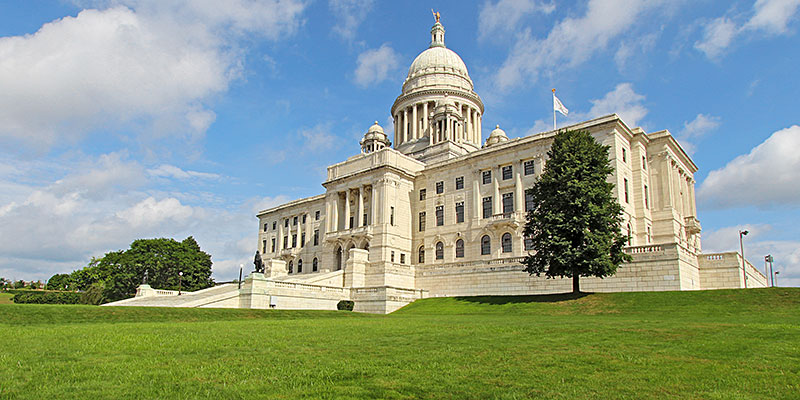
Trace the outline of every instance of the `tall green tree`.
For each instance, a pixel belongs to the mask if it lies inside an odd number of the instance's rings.
[[[606,277],[615,274],[617,268],[622,262],[630,260],[630,256],[622,251],[627,238],[621,233],[622,217],[622,208],[613,194],[614,184],[607,180],[613,171],[608,158],[609,146],[600,145],[587,131],[562,131],[556,135],[552,146],[548,153],[549,160],[541,177],[528,192],[533,197],[534,207],[528,213],[524,234],[533,240],[532,252],[525,259],[525,271],[538,276],[545,274],[548,278],[563,277],[572,278],[573,293],[580,293],[580,277]]]
[[[102,301],[113,301],[133,296],[137,287],[141,284],[146,272],[148,277],[148,284],[155,288],[177,290],[179,286],[186,291],[194,291],[212,286],[211,271],[212,263],[210,255],[202,251],[195,239],[190,236],[181,242],[171,239],[162,238],[156,239],[139,239],[134,241],[129,249],[106,253],[102,258],[93,258],[87,267],[73,272],[69,277],[79,290],[86,291],[91,289],[95,292],[102,290]],[[184,273],[182,279],[178,278],[180,272]]]
[[[74,285],[72,282],[70,274],[56,274],[48,279],[46,286],[46,290],[57,290],[62,291],[66,290],[75,289]]]

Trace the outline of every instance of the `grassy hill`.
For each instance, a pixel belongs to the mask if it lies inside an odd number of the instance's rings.
[[[441,298],[420,300],[388,316],[316,311],[180,309],[33,305],[0,305],[0,398],[299,398],[475,398],[640,399],[645,398],[794,399],[800,389],[800,288],[689,292],[631,293],[543,296]]]

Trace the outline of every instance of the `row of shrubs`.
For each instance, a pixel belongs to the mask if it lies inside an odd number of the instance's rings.
[[[48,291],[44,292],[34,291],[22,291],[15,294],[12,299],[13,302],[19,304],[95,304],[86,295],[86,293],[72,292],[66,292]]]

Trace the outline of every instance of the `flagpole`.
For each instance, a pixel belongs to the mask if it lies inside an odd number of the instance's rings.
[[[557,128],[556,123],[556,110],[554,105],[553,110],[553,120],[554,132]],[[553,97],[553,103],[555,106],[555,90],[553,87],[552,91]]]

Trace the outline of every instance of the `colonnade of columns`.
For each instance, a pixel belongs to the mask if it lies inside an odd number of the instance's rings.
[[[410,141],[417,140],[427,136],[432,144],[445,140],[460,141],[466,141],[480,146],[481,140],[481,114],[478,109],[464,103],[456,103],[456,107],[463,123],[457,123],[456,119],[450,119],[451,126],[443,126],[438,129],[448,135],[440,138],[434,138],[434,130],[431,124],[431,112],[436,106],[436,102],[432,101],[420,102],[395,111],[394,119],[394,129],[395,147]]]
[[[326,232],[332,232],[368,225],[374,222],[375,200],[375,191],[372,185],[362,185],[355,188],[347,188],[342,195],[341,191],[331,194],[326,202],[327,223]],[[355,205],[355,209],[351,217],[351,196],[356,196]],[[342,196],[344,199],[344,203],[340,204]],[[369,196],[368,197],[365,203],[365,196]]]

